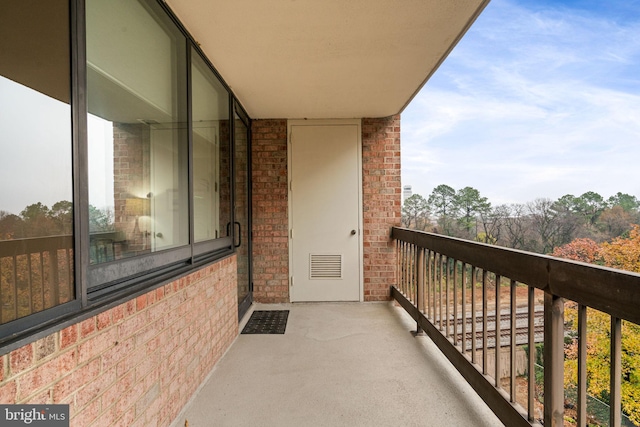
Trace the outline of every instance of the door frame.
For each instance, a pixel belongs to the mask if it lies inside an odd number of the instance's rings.
[[[235,246],[236,238],[235,234],[236,230],[235,223],[236,219],[235,214],[236,213],[235,204],[236,188],[235,173],[238,166],[236,162],[236,130],[235,121],[236,117],[243,123],[246,128],[247,170],[247,195],[247,220],[246,241],[248,270],[248,292],[242,301],[238,301],[238,320],[241,321],[253,303],[253,289],[254,285],[253,278],[253,219],[252,190],[253,186],[252,171],[252,139],[251,120],[238,103],[232,100],[231,102],[230,127],[233,143],[231,151],[233,169],[232,176],[233,174],[232,184],[234,204],[232,208],[232,220],[234,224],[232,228],[233,238],[233,245]],[[239,283],[236,283],[236,287],[239,288]]]
[[[290,302],[296,302],[292,300],[293,272],[292,216],[293,210],[292,183],[292,156],[291,141],[292,127],[297,126],[321,126],[357,125],[357,161],[358,191],[358,201],[357,205],[358,213],[358,231],[357,236],[358,240],[359,290],[359,301],[364,302],[364,265],[363,224],[363,183],[362,160],[362,119],[297,119],[287,121],[287,159],[288,215],[288,252],[289,297]]]

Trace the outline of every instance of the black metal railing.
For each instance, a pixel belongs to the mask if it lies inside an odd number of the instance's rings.
[[[0,241],[0,323],[5,323],[69,301],[74,298],[73,241],[73,236],[69,235],[31,238]]]
[[[622,414],[621,397],[621,326],[624,320],[634,326],[640,324],[640,275],[598,266],[401,228],[392,228],[392,237],[396,242],[398,256],[397,283],[391,290],[392,295],[416,321],[418,330],[425,331],[504,423],[510,426],[527,425],[563,426],[567,422],[584,427],[593,421],[587,411],[587,310],[610,318],[606,339],[610,342],[610,356],[608,397],[610,406],[608,426],[634,425]],[[576,392],[571,396],[565,395],[565,349],[571,344],[577,353]],[[536,375],[537,360],[544,366],[543,373]],[[577,325],[567,320],[575,317]],[[565,311],[576,314],[565,317]]]

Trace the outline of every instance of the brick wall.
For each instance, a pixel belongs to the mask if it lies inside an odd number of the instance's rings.
[[[253,214],[254,280],[254,299],[259,302],[274,303],[289,301],[288,286],[288,247],[287,120],[255,120],[252,125]],[[385,118],[362,119],[363,203],[364,224],[363,231],[364,253],[364,299],[369,302],[389,299],[389,288],[395,279],[396,257],[393,243],[390,238],[390,227],[400,225],[401,215],[400,147],[400,115]]]
[[[366,118],[362,120],[363,201],[364,283],[364,301],[377,301],[389,299],[389,288],[395,279],[396,261],[395,246],[390,237],[390,228],[401,224],[400,128],[400,114],[384,118]]]
[[[161,426],[170,424],[237,335],[236,257],[232,256],[152,291],[0,357],[0,403],[70,404],[71,426],[82,427],[113,426]]]
[[[254,120],[252,124],[252,154],[253,250],[254,260],[253,264],[254,300],[266,303],[289,302],[288,269],[288,202],[287,179],[287,120]]]
[[[150,252],[150,237],[140,233],[140,224],[136,230],[136,219],[138,215],[150,215],[148,211],[139,213],[131,212],[131,208],[127,209],[127,203],[135,197],[142,197],[150,192],[150,145],[149,126],[142,124],[113,123],[113,140],[114,156],[113,160],[114,196],[114,216],[115,226],[118,231],[124,232],[128,256]],[[121,258],[121,245],[116,245],[116,258]]]

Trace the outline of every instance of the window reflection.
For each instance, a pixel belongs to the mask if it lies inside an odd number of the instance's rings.
[[[108,0],[88,0],[86,4],[87,28],[88,136],[90,243],[90,263],[97,264],[188,244],[188,214],[185,39],[154,1]]]
[[[3,35],[0,39],[0,142],[3,160],[0,170],[0,323],[5,323],[74,299],[73,246],[73,216],[71,111],[69,103],[69,61],[68,2],[57,0],[46,2],[9,0],[2,3],[0,26]]]
[[[197,53],[192,51],[192,85],[193,169],[194,217],[194,238],[196,242],[227,236],[230,219],[230,162],[229,143],[230,139],[229,122],[229,97],[225,89]]]

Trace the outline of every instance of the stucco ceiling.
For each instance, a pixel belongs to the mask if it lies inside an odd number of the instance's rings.
[[[337,118],[382,117],[400,112],[434,72],[485,6],[489,0],[196,0],[166,0],[169,6],[184,24],[253,118]]]

